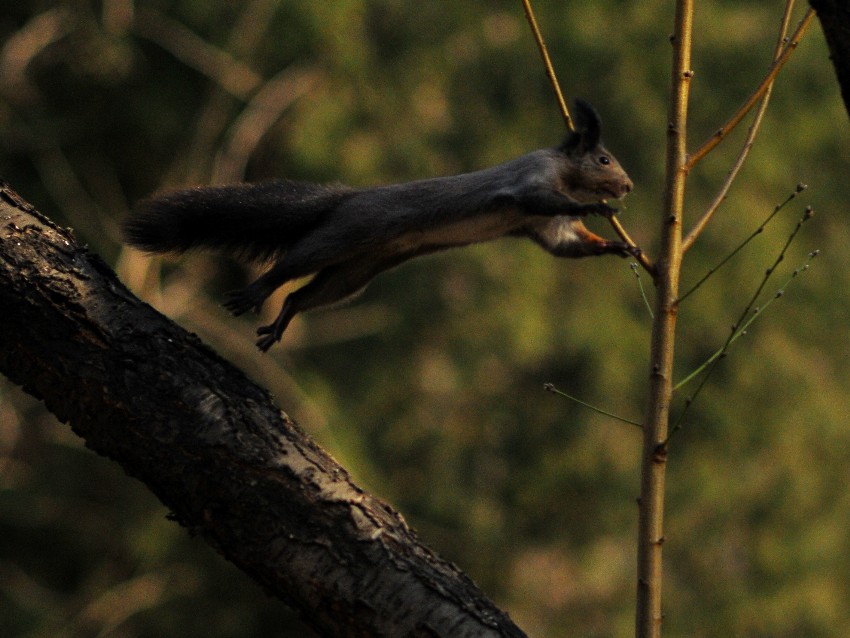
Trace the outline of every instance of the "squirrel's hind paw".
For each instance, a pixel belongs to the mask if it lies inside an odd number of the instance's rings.
[[[289,297],[285,302],[279,314],[274,322],[269,325],[259,327],[256,332],[261,337],[257,340],[256,345],[261,351],[266,352],[272,345],[281,340],[283,334],[292,318],[297,313]]]
[[[268,333],[257,340],[256,344],[259,350],[266,353],[276,342],[280,340],[280,336],[278,335],[272,330],[273,326],[264,326],[257,330],[257,334],[262,334],[267,331]]]
[[[247,288],[238,290],[228,293],[223,306],[235,316],[239,316],[250,310],[259,313],[266,296],[260,296],[249,287]]]

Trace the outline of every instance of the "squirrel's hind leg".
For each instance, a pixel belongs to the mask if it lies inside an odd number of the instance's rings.
[[[329,240],[322,241],[320,236],[314,233],[301,240],[274,263],[271,268],[246,287],[230,293],[224,304],[227,309],[237,316],[251,310],[259,312],[266,299],[276,290],[289,281],[318,272],[339,261],[339,247]],[[317,244],[321,249],[317,249]]]
[[[229,293],[223,305],[234,315],[238,316],[250,310],[259,313],[266,299],[276,290],[287,282],[296,278],[307,275],[315,271],[308,268],[301,267],[296,263],[294,264],[287,254],[275,263],[271,268],[246,287]]]
[[[258,349],[265,352],[276,342],[280,340],[285,330],[296,314],[314,308],[329,305],[342,300],[361,290],[376,273],[363,272],[358,268],[359,262],[345,262],[341,264],[323,269],[308,283],[287,296],[278,315],[273,323],[256,329],[260,338],[257,342]]]
[[[281,339],[283,333],[295,315],[304,311],[337,303],[358,293],[378,274],[403,262],[417,255],[420,251],[412,251],[393,255],[376,260],[374,256],[364,256],[324,268],[308,283],[287,296],[277,317],[272,324],[258,328],[257,333],[260,337],[257,342],[258,349],[266,352],[273,344]]]

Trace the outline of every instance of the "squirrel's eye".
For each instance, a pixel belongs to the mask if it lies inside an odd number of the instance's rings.
[[[609,165],[610,163],[610,158],[607,156],[603,155],[598,158],[599,163],[603,165]]]

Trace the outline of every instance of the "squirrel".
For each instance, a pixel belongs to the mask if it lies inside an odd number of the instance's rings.
[[[197,247],[227,250],[236,257],[255,262],[274,260],[273,266],[246,288],[230,293],[224,305],[235,315],[257,311],[274,291],[290,280],[314,274],[312,280],[287,296],[274,323],[258,328],[258,349],[266,351],[279,340],[295,314],[338,302],[362,290],[376,275],[420,255],[508,236],[529,238],[555,256],[573,258],[603,254],[634,255],[639,251],[622,242],[607,240],[587,230],[580,218],[593,213],[607,218],[618,212],[607,203],[606,198],[620,199],[634,187],[623,167],[601,143],[601,119],[592,106],[583,100],[575,100],[575,127],[557,147],[531,152],[497,166],[463,174],[360,189],[338,184],[323,184],[286,180],[184,189],[140,201],[122,226],[126,243],[149,252],[181,252]]]

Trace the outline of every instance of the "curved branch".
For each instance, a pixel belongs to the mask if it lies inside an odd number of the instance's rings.
[[[260,141],[279,119],[284,111],[297,99],[312,88],[320,76],[316,69],[308,68],[288,67],[264,84],[253,96],[248,104],[231,126],[224,147],[216,154],[210,184],[226,184],[244,179],[248,161]]]
[[[772,92],[773,81],[767,87],[761,99],[743,145],[734,163],[717,194],[694,226],[683,239],[682,250],[687,253],[722,203],[724,202],[733,183],[744,164],[752,148],[768,106]],[[785,12],[781,21],[778,39],[774,52],[774,63],[782,52],[795,0],[787,0]]]
[[[236,59],[227,52],[212,45],[180,23],[154,9],[143,9],[136,12],[133,25],[136,34],[155,43],[185,64],[214,81],[223,90],[240,100],[247,100],[262,82],[262,77],[247,65]]]
[[[324,636],[378,635],[525,636],[504,613],[493,606],[464,574],[423,545],[395,510],[355,485],[348,473],[274,405],[269,394],[191,335],[134,297],[100,258],[78,247],[70,233],[58,228],[0,182],[0,368],[1,372],[36,396],[95,451],[117,461],[127,473],[143,481],[173,513],[173,518],[210,544],[272,594],[298,609],[306,622]]]
[[[744,103],[729,119],[723,126],[719,129],[701,146],[688,157],[685,167],[688,172],[706,155],[718,145],[740,122],[762,97],[771,86],[776,76],[788,60],[804,35],[814,15],[814,10],[809,9],[801,21],[780,55],[776,58],[762,82]]]

